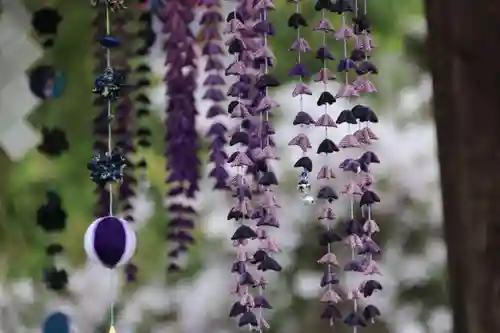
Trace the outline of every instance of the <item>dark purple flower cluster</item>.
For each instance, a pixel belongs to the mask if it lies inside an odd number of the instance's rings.
[[[210,141],[210,151],[209,159],[214,165],[208,176],[215,179],[214,189],[227,190],[228,186],[227,184],[229,175],[225,167],[227,156],[225,149],[227,142],[226,137],[228,129],[224,122],[227,117],[227,112],[220,104],[226,100],[226,95],[222,90],[226,83],[222,74],[224,69],[223,58],[225,51],[223,46],[221,45],[222,37],[220,33],[220,24],[224,19],[220,12],[220,0],[201,0],[199,3],[203,10],[199,21],[201,29],[198,35],[198,40],[202,42],[202,55],[206,58],[205,71],[207,75],[204,80],[203,85],[206,89],[203,98],[212,104],[207,111],[207,118],[214,120],[208,131],[207,136]]]
[[[278,206],[271,187],[278,184],[275,174],[271,171],[268,161],[276,157],[272,148],[274,144],[271,137],[275,133],[268,120],[272,117],[271,110],[280,106],[269,94],[269,89],[280,85],[278,80],[269,73],[274,64],[274,59],[268,44],[268,37],[275,34],[274,28],[268,19],[268,11],[275,9],[273,2],[268,0],[242,0],[227,17],[225,32],[228,36],[226,43],[229,53],[235,58],[226,70],[226,76],[233,76],[237,79],[229,88],[228,95],[234,98],[228,108],[231,118],[239,120],[232,132],[229,145],[237,147],[237,151],[229,156],[228,161],[238,174],[229,181],[235,200],[227,218],[236,222],[237,227],[231,239],[237,251],[237,257],[232,267],[232,272],[238,276],[234,292],[237,298],[230,311],[230,317],[238,317],[239,327],[250,326],[258,331],[270,327],[263,316],[263,310],[273,308],[263,294],[267,284],[263,271],[281,271],[281,267],[272,254],[279,251],[279,247],[271,236],[271,229],[279,227],[275,211]],[[250,253],[248,246],[249,241],[254,239],[259,242],[257,251]],[[249,224],[250,219],[256,219],[256,227],[252,228]],[[255,265],[255,273],[250,271],[250,265]],[[257,294],[252,294],[251,289],[257,290]],[[253,309],[259,309],[255,314]]]
[[[200,161],[198,155],[200,147],[199,140],[195,126],[197,114],[194,95],[196,88],[197,69],[195,47],[196,42],[189,25],[194,19],[195,0],[169,0],[160,11],[160,17],[163,22],[163,33],[167,35],[163,46],[166,53],[166,61],[167,71],[164,78],[167,88],[168,101],[165,124],[166,131],[165,138],[166,145],[165,154],[167,161],[167,183],[171,186],[167,195],[171,198],[180,197],[194,198],[199,189],[200,167]],[[189,244],[193,243],[194,239],[190,232],[194,225],[193,221],[194,209],[188,206],[170,201],[168,208],[170,215],[169,232],[166,238],[178,245],[168,254],[174,260],[169,267],[169,271],[177,271],[180,267],[175,261],[181,252],[185,252]]]

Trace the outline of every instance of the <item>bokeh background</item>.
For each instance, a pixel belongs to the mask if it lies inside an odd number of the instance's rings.
[[[133,261],[139,268],[137,283],[127,284],[121,271],[110,272],[86,262],[82,239],[87,226],[96,218],[93,213],[97,198],[85,165],[92,156],[92,118],[96,112],[92,94],[95,41],[92,23],[96,12],[86,1],[66,0],[3,0],[0,23],[0,177],[0,333],[38,332],[45,317],[55,311],[63,311],[71,317],[78,332],[101,332],[111,300],[117,303],[117,327],[120,333],[178,332],[191,333],[236,331],[227,316],[230,305],[228,269],[232,256],[228,239],[233,227],[224,217],[230,204],[224,194],[211,195],[211,180],[205,179],[196,202],[200,211],[198,241],[186,261],[187,270],[179,275],[167,275],[165,230],[168,219],[164,206],[163,120],[165,107],[165,89],[161,84],[165,56],[159,46],[163,37],[158,32],[157,43],[146,57],[130,56],[130,63],[148,62],[154,70],[152,80],[159,83],[148,91],[154,112],[148,125],[154,132],[152,149],[142,152],[147,157],[150,186],[140,190],[134,199],[134,214],[139,240],[139,250]],[[378,239],[384,253],[382,265],[384,291],[374,297],[383,314],[381,322],[364,331],[378,333],[446,333],[452,331],[446,284],[446,252],[441,235],[442,218],[434,126],[430,104],[432,90],[423,49],[426,28],[422,2],[418,0],[368,0],[368,11],[372,20],[377,47],[375,59],[381,74],[374,80],[379,93],[366,100],[376,111],[381,121],[373,128],[382,139],[374,147],[382,162],[375,170],[378,191],[383,200],[374,213],[382,231]],[[270,314],[271,332],[326,332],[332,330],[317,319],[320,310],[318,281],[321,275],[315,262],[319,252],[315,241],[318,228],[312,209],[302,204],[295,189],[297,176],[292,167],[296,151],[285,146],[294,133],[291,123],[298,107],[289,98],[293,85],[286,84],[272,92],[282,106],[276,125],[281,159],[275,166],[282,183],[279,193],[282,227],[276,235],[284,249],[280,255],[285,271],[270,280],[270,293],[275,308]],[[66,85],[61,97],[50,100],[39,100],[29,89],[26,73],[36,65],[53,65],[65,75]],[[36,225],[36,210],[44,202],[47,189],[56,189],[62,197],[69,221],[63,234],[50,237]],[[278,32],[272,43],[279,62],[275,72],[284,83],[288,83],[287,71],[294,60],[286,54],[295,34],[283,20],[294,8],[283,0],[276,0],[278,11],[273,17]],[[48,291],[43,282],[43,269],[49,263],[44,248],[52,241],[64,244],[65,252],[57,262],[71,273],[67,291],[59,293]],[[68,154],[51,160],[36,150],[42,125],[65,128],[70,146]],[[45,40],[34,32],[30,23],[32,13],[43,7],[56,8],[62,17],[53,46],[44,49],[41,45]],[[202,134],[210,124],[202,117],[208,106],[199,98],[198,128]],[[314,99],[305,99],[310,114],[320,114]],[[132,14],[127,17],[130,32],[138,28],[137,15]],[[318,19],[310,4],[304,12],[310,23]],[[308,32],[305,38],[313,45],[319,44],[318,37]],[[343,278],[348,285],[360,282],[358,277],[347,275]],[[339,201],[338,212],[345,213],[348,204]],[[342,102],[333,106],[334,115],[343,109]],[[319,65],[309,59],[312,69]],[[335,52],[341,52],[342,46],[338,43]],[[320,132],[314,141],[321,141]]]

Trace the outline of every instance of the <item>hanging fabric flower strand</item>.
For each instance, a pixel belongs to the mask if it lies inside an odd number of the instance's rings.
[[[332,203],[339,198],[331,183],[335,176],[329,155],[340,150],[331,139],[331,129],[337,127],[330,114],[329,106],[336,102],[336,98],[328,91],[328,84],[336,78],[329,69],[329,63],[335,59],[327,43],[329,35],[335,32],[333,27],[328,18],[333,6],[330,1],[318,1],[315,6],[315,10],[321,13],[321,19],[313,30],[321,34],[322,43],[316,52],[316,59],[321,62],[322,67],[313,79],[322,85],[323,91],[317,101],[317,105],[323,108],[323,114],[317,119],[315,126],[323,129],[325,136],[317,149],[317,155],[323,155],[322,165],[316,177],[320,186],[316,196],[321,205],[317,217],[326,227],[319,236],[319,245],[325,248],[325,253],[317,262],[323,266],[324,273],[320,281],[320,287],[325,289],[320,301],[326,305],[319,317],[327,321],[332,327],[342,316],[337,304],[341,299],[339,291],[338,262],[332,246],[342,238],[333,230],[333,222],[336,218]]]
[[[363,232],[361,237],[362,245],[357,250],[358,256],[362,256],[364,272],[369,278],[363,281],[356,292],[366,299],[378,290],[382,290],[382,285],[371,277],[380,274],[375,259],[380,256],[380,248],[372,238],[380,229],[372,217],[372,206],[380,201],[379,196],[375,193],[373,188],[375,180],[370,171],[370,165],[381,163],[376,154],[368,149],[372,142],[379,139],[371,129],[370,124],[379,122],[375,113],[369,106],[356,105],[351,110],[358,123],[358,128],[353,134],[362,147],[364,152],[357,160],[360,166],[358,174],[355,178],[356,185],[359,190],[355,195],[361,195],[359,200],[362,216],[360,220]],[[371,75],[378,74],[378,68],[369,60],[374,46],[371,37],[371,25],[368,15],[367,1],[363,0],[362,10],[358,0],[355,0],[355,16],[353,20],[353,31],[357,36],[356,47],[351,54],[351,60],[356,62],[356,71],[357,77],[353,83],[354,88],[361,94],[375,93],[376,89],[370,79]],[[367,324],[372,323],[382,314],[375,305],[366,302],[361,314]]]
[[[271,328],[264,315],[264,310],[271,310],[273,306],[265,292],[268,284],[265,272],[279,272],[283,269],[274,256],[281,250],[272,233],[281,227],[277,218],[277,210],[280,206],[277,202],[274,189],[279,183],[277,177],[271,168],[270,161],[278,158],[274,149],[273,136],[276,132],[271,123],[275,110],[281,106],[271,97],[270,92],[272,88],[280,86],[280,82],[270,73],[277,62],[270,48],[270,39],[276,35],[276,30],[270,19],[270,13],[276,9],[273,0],[261,0],[257,1],[247,0],[247,10],[254,19],[251,32],[256,34],[260,40],[251,50],[251,59],[253,59],[253,68],[257,69],[254,88],[255,93],[248,97],[252,105],[254,114],[259,116],[259,122],[255,131],[250,131],[251,138],[249,142],[250,153],[255,162],[255,171],[259,177],[254,177],[255,184],[253,206],[258,208],[258,212],[252,216],[256,221],[256,232],[258,236],[258,249],[253,255],[253,261],[257,266],[256,284],[257,294],[254,299],[255,307],[257,311],[257,330],[261,332]],[[258,145],[253,147],[253,142]]]
[[[301,13],[302,7],[302,0],[294,0],[295,6],[295,11],[288,19],[288,26],[296,30],[296,39],[289,50],[296,54],[296,63],[289,73],[290,76],[296,77],[299,81],[293,90],[292,97],[299,97],[299,111],[294,118],[293,125],[298,127],[301,132],[292,139],[288,144],[290,146],[298,146],[302,152],[302,156],[296,162],[294,167],[302,169],[298,180],[297,187],[303,201],[308,204],[312,204],[315,202],[314,197],[311,193],[310,174],[313,169],[312,160],[306,155],[312,147],[311,143],[307,134],[309,127],[315,123],[313,119],[304,109],[304,95],[312,95],[312,91],[305,82],[310,75],[309,71],[302,62],[303,54],[311,51],[309,44],[301,35],[302,29],[308,27],[308,25],[304,17]]]
[[[167,71],[164,77],[169,98],[166,109],[165,132],[165,152],[168,174],[166,182],[171,186],[167,195],[169,199],[168,211],[170,215],[167,238],[174,245],[169,250],[168,255],[171,261],[167,269],[171,272],[180,271],[181,267],[180,260],[195,240],[191,232],[194,228],[197,213],[191,202],[196,196],[199,190],[200,168],[200,160],[198,156],[200,144],[196,127],[198,112],[194,95],[197,83],[197,67],[195,47],[195,39],[191,28],[191,24],[195,18],[194,11],[197,0],[169,0],[160,10],[160,18],[163,24],[162,32],[167,36],[163,45],[166,55]]]
[[[114,116],[112,109],[113,102],[117,101],[125,84],[123,75],[111,65],[111,48],[119,46],[121,42],[115,37],[111,36],[110,27],[110,11],[115,11],[124,7],[123,2],[111,1],[105,1],[105,35],[101,40],[101,44],[105,49],[105,59],[106,67],[103,74],[95,80],[92,92],[102,98],[106,105],[107,133],[107,152],[101,152],[94,156],[88,166],[91,179],[101,187],[108,187],[109,197],[107,201],[109,205],[106,216],[100,217],[91,224],[85,233],[84,242],[85,251],[90,259],[109,269],[113,269],[127,263],[135,253],[136,245],[136,234],[126,220],[113,216],[113,183],[123,181],[123,171],[126,165],[126,161],[119,149],[113,146],[113,132],[112,123]],[[109,333],[116,333],[114,326],[115,319],[114,312],[114,302],[110,303],[110,326]],[[97,5],[96,1],[93,5]]]
[[[227,100],[225,94],[222,90],[226,83],[224,78],[221,74],[223,70],[219,64],[225,54],[224,46],[220,45],[222,38],[219,30],[221,23],[224,19],[220,12],[221,5],[219,0],[200,0],[199,5],[202,9],[202,13],[199,21],[201,28],[197,37],[198,41],[202,43],[202,55],[206,57],[205,72],[208,74],[202,83],[206,90],[202,98],[212,103],[207,110],[206,117],[213,121],[206,134],[210,141],[210,151],[209,159],[213,164],[213,169],[209,172],[209,177],[215,179],[214,189],[219,190],[229,190],[228,184],[229,174],[226,169],[226,161],[228,157],[225,148],[227,141],[226,137],[228,130],[226,123],[228,119],[227,112],[221,104]]]

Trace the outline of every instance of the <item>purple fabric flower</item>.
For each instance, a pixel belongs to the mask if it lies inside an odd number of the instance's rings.
[[[194,9],[195,1],[173,0],[167,2],[159,11],[160,17],[163,21],[163,32],[168,35],[163,45],[166,53],[165,65],[169,66],[164,78],[167,88],[167,94],[169,98],[166,112],[165,129],[166,129],[165,140],[166,144],[165,153],[167,160],[167,176],[166,181],[171,187],[168,193],[169,197],[182,197],[194,198],[199,189],[198,181],[200,177],[199,141],[195,125],[197,113],[194,95],[196,88],[196,54],[194,50],[195,39],[188,25],[194,20]],[[168,271],[177,271],[182,267],[175,261],[179,255],[187,250],[187,246],[192,244],[194,240],[190,234],[195,212],[191,207],[188,214],[183,210],[179,211],[176,206],[168,206],[168,210],[173,221],[180,218],[187,219],[186,223],[170,223],[166,238],[173,243],[169,256],[174,261],[168,266]]]
[[[202,98],[212,103],[207,113],[207,118],[212,120],[213,123],[206,134],[211,143],[210,145],[211,151],[209,158],[213,164],[213,168],[209,173],[209,177],[215,179],[214,189],[221,190],[228,190],[229,188],[227,184],[229,175],[225,167],[227,156],[225,149],[225,138],[228,130],[224,123],[227,118],[227,112],[219,105],[228,98],[222,89],[226,82],[222,74],[222,68],[215,66],[207,66],[212,63],[222,63],[222,58],[225,54],[225,50],[221,45],[222,37],[219,31],[221,23],[224,19],[220,11],[220,2],[213,0],[205,0],[200,3],[203,9],[199,22],[201,27],[197,37],[198,40],[202,41],[202,55],[207,59],[207,64],[205,67],[206,76],[203,85],[206,90]]]

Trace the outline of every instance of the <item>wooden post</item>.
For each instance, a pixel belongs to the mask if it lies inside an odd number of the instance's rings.
[[[428,52],[431,71],[433,78],[435,122],[436,120],[444,214],[444,235],[448,250],[449,289],[455,333],[483,333],[500,332],[500,65],[496,63],[500,48],[500,0],[426,0],[426,15],[428,22]]]

